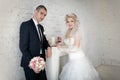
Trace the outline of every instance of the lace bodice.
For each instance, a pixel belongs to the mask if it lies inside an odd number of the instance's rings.
[[[75,41],[73,37],[69,38],[68,38],[64,40],[64,44],[69,48],[75,47],[74,46],[74,41]]]
[[[75,34],[68,38],[66,38],[64,39],[64,43],[67,47],[68,45],[68,48],[72,48],[75,47],[75,41],[81,41],[81,35],[79,34],[81,34],[79,30],[75,33]]]
[[[67,48],[63,50],[65,50],[67,52],[74,52],[79,50],[80,49],[80,46],[78,47],[77,45],[76,47],[76,43],[75,45],[76,41],[80,41],[79,42],[78,45],[81,45],[79,43],[80,43],[81,37],[80,32],[79,31],[75,32],[75,33],[72,37],[66,38],[64,39],[64,43]]]

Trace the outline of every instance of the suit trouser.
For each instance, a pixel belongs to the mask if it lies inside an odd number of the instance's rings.
[[[46,73],[46,71],[44,70],[40,71],[40,73],[36,74],[33,70],[28,67],[24,67],[24,69],[26,80],[47,80]]]

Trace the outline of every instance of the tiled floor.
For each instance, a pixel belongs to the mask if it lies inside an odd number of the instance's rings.
[[[120,80],[120,66],[106,65],[100,65],[97,69],[99,73],[102,80]]]

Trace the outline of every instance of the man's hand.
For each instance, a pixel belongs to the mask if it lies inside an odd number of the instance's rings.
[[[46,53],[46,57],[49,58],[52,56],[52,51],[50,47],[48,47]]]
[[[36,74],[40,73],[40,69],[34,68],[33,70]]]

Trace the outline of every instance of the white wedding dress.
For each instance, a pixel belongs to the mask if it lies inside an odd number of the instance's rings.
[[[85,55],[81,48],[76,48],[74,45],[74,41],[75,39],[79,39],[79,41],[81,36],[79,34],[81,33],[77,32],[76,32],[75,36],[70,38],[65,39],[64,43],[69,47],[65,49],[61,49],[61,51],[69,53],[68,54],[69,59],[68,61],[62,69],[62,70],[59,77],[60,79],[61,80],[100,80],[98,72],[97,72],[93,66],[89,61]]]

